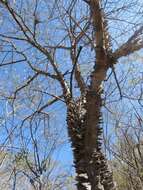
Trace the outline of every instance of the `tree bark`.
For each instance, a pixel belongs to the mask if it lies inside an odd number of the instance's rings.
[[[103,15],[101,11],[100,0],[91,0],[89,5],[90,5],[91,14],[94,34],[93,40],[95,45],[95,54],[96,56],[95,61],[95,65],[93,71],[91,75],[91,82],[85,91],[85,95],[77,101],[71,101],[67,105],[68,108],[67,113],[67,119],[69,136],[71,141],[74,155],[74,162],[76,170],[77,176],[77,190],[114,190],[116,189],[115,185],[113,181],[112,173],[109,169],[107,161],[102,153],[101,148],[102,143],[101,141],[102,129],[100,125],[102,122],[102,113],[101,115],[102,100],[101,96],[102,92],[101,85],[105,79],[107,71],[111,62],[110,56],[109,38],[107,30],[107,25],[103,19]]]
[[[77,189],[80,190],[86,190],[88,185],[89,181],[86,170],[85,155],[86,154],[84,144],[85,133],[86,115],[84,108],[84,105],[81,105],[79,104],[83,102],[77,101],[70,101],[67,106],[68,107],[67,112],[67,116],[68,132],[69,136],[72,146],[74,157],[74,164],[76,171],[77,177],[76,175],[77,185]]]
[[[112,176],[112,172],[109,170],[107,161],[102,153],[101,148],[101,143],[102,145],[101,139],[102,129],[100,126],[100,122],[102,122],[100,108],[101,110],[101,100],[100,95],[90,94],[88,91],[86,97],[77,101],[72,101],[72,99],[68,105],[67,116],[68,132],[72,146],[74,157],[74,165],[76,170],[77,190],[114,190],[115,187]]]

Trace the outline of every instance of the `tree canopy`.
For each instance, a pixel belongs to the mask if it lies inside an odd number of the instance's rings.
[[[0,132],[1,164],[0,174],[4,180],[0,180],[0,186],[4,185],[6,189],[19,189],[19,179],[26,182],[22,189],[32,188],[37,190],[54,189],[102,190],[129,189],[137,190],[142,189],[142,166],[143,154],[142,149],[143,121],[142,117],[143,105],[143,63],[143,17],[143,2],[138,0],[123,0],[119,1],[101,0],[22,0],[0,0],[0,74],[1,78],[0,85]]]

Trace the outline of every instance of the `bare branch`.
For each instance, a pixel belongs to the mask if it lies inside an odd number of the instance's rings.
[[[25,84],[16,89],[15,93],[14,91],[14,96],[13,98],[15,101],[17,93],[22,90],[22,89],[26,87],[36,78],[38,78],[36,77],[40,74],[38,73],[36,73],[36,74],[26,81]]]
[[[74,65],[73,64],[73,68],[71,72],[70,81],[70,86],[71,98],[72,96],[72,90],[73,86],[72,88],[73,80],[73,75],[75,70],[77,66],[77,62],[81,51],[82,49],[82,47],[80,47],[77,54]]]
[[[50,100],[45,104],[39,108],[38,109],[37,108],[35,112],[34,110],[34,112],[23,119],[21,126],[22,127],[25,122],[29,119],[33,118],[35,115],[35,114],[44,113],[42,111],[50,106],[54,103],[60,100],[62,100],[60,99],[64,96],[62,94],[61,96],[57,96],[51,100]]]
[[[85,3],[90,4],[90,0],[83,0]]]
[[[143,40],[141,36],[143,32],[143,26],[142,26],[136,31],[135,32],[130,38],[129,38],[127,42],[126,42],[113,53],[113,58],[114,56],[117,60],[118,59],[124,56],[127,56],[143,48]]]
[[[0,67],[14,64],[26,61],[26,59],[20,59],[22,60],[18,60],[5,63],[4,64],[0,64]]]
[[[57,66],[57,65],[53,59],[51,55],[47,50],[47,49],[41,46],[35,39],[31,39],[31,38],[27,33],[26,31],[28,30],[29,31],[29,29],[27,29],[27,27],[24,22],[25,21],[20,22],[18,18],[20,18],[21,21],[21,18],[10,6],[7,2],[2,2],[5,6],[17,24],[20,28],[23,33],[27,39],[27,42],[33,46],[45,55],[50,62],[52,66],[58,77],[58,81],[60,82],[62,88],[66,98],[67,97],[68,97],[70,93],[69,87],[68,86],[62,74],[59,70]],[[33,38],[33,33],[30,32],[32,35]]]
[[[122,93],[121,88],[119,83],[117,77],[114,66],[110,67],[112,68],[113,74],[117,85],[119,92],[121,100],[123,96]]]

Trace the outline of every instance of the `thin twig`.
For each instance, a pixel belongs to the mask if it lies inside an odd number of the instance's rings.
[[[80,53],[82,49],[82,46],[80,46],[76,57],[75,60],[71,73],[70,80],[70,88],[71,98],[73,94],[72,95],[72,90],[73,86],[72,88],[73,80],[73,76],[77,63]]]

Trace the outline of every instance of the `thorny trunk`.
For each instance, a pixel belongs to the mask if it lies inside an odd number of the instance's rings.
[[[71,141],[74,155],[74,162],[76,170],[77,176],[76,181],[77,179],[77,190],[116,190],[113,180],[112,173],[109,169],[107,161],[102,153],[101,149],[102,141],[101,142],[102,129],[100,125],[102,122],[101,106],[102,106],[101,92],[100,88],[94,89],[95,84],[93,88],[93,82],[87,90],[85,96],[80,98],[78,101],[70,101],[67,106],[68,107],[67,114],[68,133]],[[91,77],[91,81],[96,82],[100,76],[106,76],[107,67],[102,66],[94,71]]]
[[[84,190],[86,190],[85,184],[88,183],[88,179],[86,171],[85,156],[85,150],[84,143],[85,135],[85,131],[86,125],[85,127],[86,121],[86,113],[80,111],[84,111],[84,108],[83,106],[81,109],[80,100],[78,103],[73,101],[68,105],[67,116],[68,131],[69,135],[72,145],[74,156],[74,162],[77,175],[77,179],[76,177],[77,183],[77,189]],[[81,110],[82,108],[83,110]]]
[[[113,181],[112,174],[109,170],[107,161],[101,151],[101,139],[102,129],[99,125],[101,121],[102,123],[100,110],[101,106],[101,100],[100,95],[93,95],[88,92],[85,98],[75,102],[71,101],[68,107],[68,112],[67,119],[69,136],[71,141],[74,155],[74,163],[77,175],[76,179],[77,181],[77,190],[111,190],[115,189]],[[93,123],[88,122],[93,116]]]
[[[107,30],[107,24],[103,18],[103,14],[101,11],[100,0],[90,0],[90,6],[94,36],[93,40],[96,45],[95,48],[95,52],[96,56],[94,69],[91,75],[91,82],[85,91],[85,95],[77,101],[72,101],[66,106],[68,107],[67,114],[67,119],[69,136],[71,140],[74,156],[74,162],[76,170],[77,176],[77,190],[115,190],[116,188],[113,181],[112,173],[109,169],[107,161],[102,153],[101,148],[102,143],[101,141],[102,129],[100,125],[102,121],[102,116],[101,111],[102,101],[101,96],[102,92],[101,85],[105,79],[107,71],[110,65],[112,65],[112,60],[110,57],[110,51],[109,46],[110,42]]]

